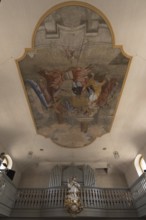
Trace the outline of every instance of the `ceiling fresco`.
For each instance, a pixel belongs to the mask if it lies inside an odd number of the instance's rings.
[[[24,56],[17,61],[27,97],[36,128],[37,133],[49,138],[55,143],[61,146],[72,148],[82,147],[91,144],[94,140],[110,131],[113,122],[119,99],[130,61],[129,57],[123,54],[121,48],[113,46],[113,36],[110,25],[105,17],[99,11],[94,9],[88,5],[71,3],[59,6],[45,14],[38,24],[34,34],[32,49],[26,49]]]

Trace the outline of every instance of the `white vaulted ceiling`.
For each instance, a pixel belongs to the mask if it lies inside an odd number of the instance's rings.
[[[5,152],[11,155],[14,161],[19,168],[24,170],[39,163],[42,169],[46,169],[56,163],[87,163],[96,168],[101,167],[106,167],[108,163],[112,167],[124,172],[134,159],[137,154],[145,147],[146,141],[146,62],[146,30],[145,26],[146,20],[146,0],[109,0],[97,0],[83,1],[96,7],[106,16],[110,23],[114,33],[116,45],[123,45],[124,52],[133,57],[115,117],[110,133],[104,135],[98,138],[91,144],[83,148],[71,149],[61,147],[55,144],[49,139],[37,134],[35,128],[22,84],[15,61],[23,55],[25,48],[31,48],[32,44],[32,38],[33,32],[38,21],[45,12],[55,5],[64,2],[60,0],[2,0],[0,3],[0,146],[1,152]],[[119,153],[119,158],[115,159],[113,155],[114,150]]]

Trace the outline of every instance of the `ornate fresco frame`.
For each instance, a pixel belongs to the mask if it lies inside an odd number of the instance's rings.
[[[70,1],[68,2],[64,2],[56,5],[51,8],[44,13],[43,16],[41,16],[34,29],[32,39],[32,44],[31,48],[25,48],[24,54],[20,57],[21,58],[16,59],[16,63],[21,81],[22,83],[25,94],[28,104],[31,114],[32,119],[37,133],[40,134],[36,127],[36,123],[34,118],[32,109],[31,107],[29,98],[27,93],[26,90],[25,84],[22,76],[21,71],[19,64],[25,58],[28,53],[34,51],[32,50],[36,50],[35,44],[35,40],[37,33],[38,30],[40,26],[46,17],[52,14],[53,12],[58,10],[64,7],[71,6],[80,6],[88,9],[92,11],[103,18],[109,29],[110,30],[112,47],[114,49],[118,49],[120,50],[122,55],[127,59],[128,59],[127,69],[124,76],[122,84],[121,89],[117,103],[115,109],[113,119],[108,132],[106,132],[107,134],[111,130],[114,120],[117,110],[119,103],[123,90],[126,80],[127,76],[130,66],[132,58],[132,57],[125,53],[125,52],[122,45],[115,45],[115,38],[113,30],[109,20],[108,19],[104,14],[103,12],[98,9],[94,6],[90,4],[84,2],[78,1]],[[100,135],[95,138],[94,136],[93,140],[89,143],[84,143],[83,146],[75,146],[75,144],[72,144],[69,146],[63,144],[52,140],[55,143],[61,146],[69,148],[74,148],[83,147],[88,145],[93,142],[96,138],[102,136],[104,134]],[[45,135],[41,134],[42,135],[45,137],[49,137],[50,139],[50,136]]]

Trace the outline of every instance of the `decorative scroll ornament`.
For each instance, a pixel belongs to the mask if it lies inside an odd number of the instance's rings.
[[[71,214],[75,215],[79,213],[83,210],[83,207],[81,202],[80,193],[81,195],[80,190],[80,184],[77,182],[75,177],[72,177],[72,178],[68,180],[67,188],[68,186],[67,194],[65,198],[65,200],[64,205],[66,209],[67,207],[67,211]]]

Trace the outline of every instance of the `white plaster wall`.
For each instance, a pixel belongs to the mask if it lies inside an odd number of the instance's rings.
[[[140,152],[142,153],[140,154],[142,154],[145,161],[146,163],[146,146],[143,146],[143,147]]]
[[[46,188],[48,187],[49,179],[49,173],[45,173],[47,174],[43,173],[42,174],[40,173],[34,173],[33,175],[30,173],[24,173],[22,176],[21,181],[20,179],[19,187],[22,188]]]
[[[125,176],[129,187],[133,185],[133,184],[138,178],[139,177],[134,166],[134,161],[132,161],[128,167],[127,165],[127,169],[125,173]]]
[[[17,187],[18,187],[21,177],[21,172],[16,163],[13,163],[13,167],[12,168],[15,172],[15,174],[13,180],[13,184]]]
[[[124,175],[125,174],[111,173],[109,174],[105,172],[98,172],[98,171],[95,173],[96,187],[107,188],[127,188],[128,186],[126,179]]]

